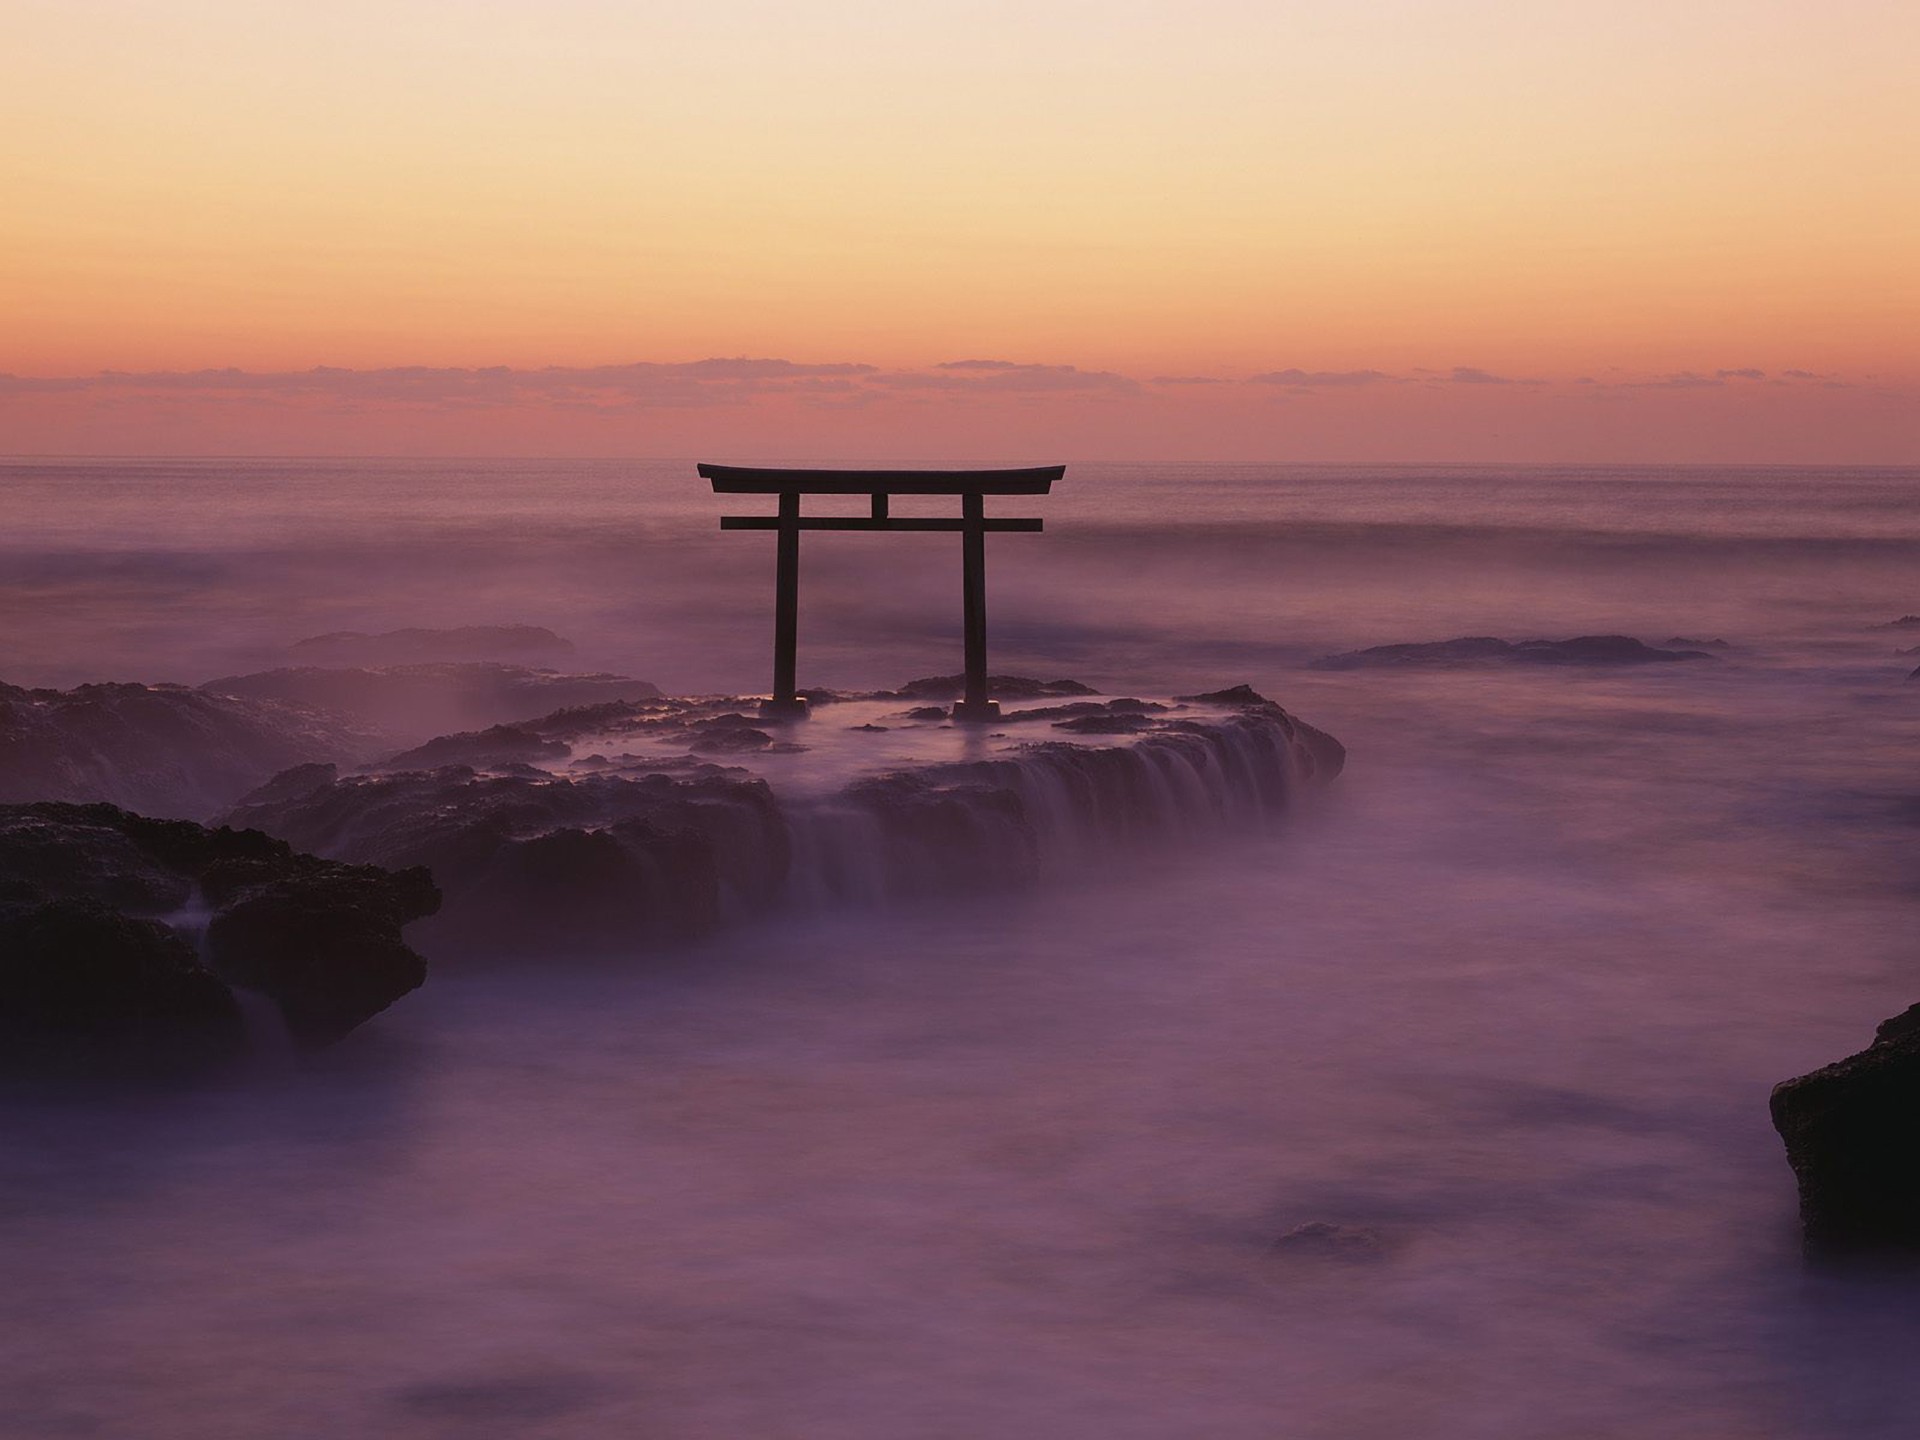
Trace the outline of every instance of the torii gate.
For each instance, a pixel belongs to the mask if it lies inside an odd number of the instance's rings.
[[[1044,528],[1039,518],[985,518],[984,496],[1045,494],[1064,473],[1065,465],[1020,469],[953,471],[769,469],[699,463],[698,470],[719,494],[771,494],[780,497],[777,516],[722,516],[722,530],[777,530],[776,583],[773,695],[761,708],[767,716],[804,716],[807,701],[796,693],[799,532],[805,530],[961,532],[962,536],[962,587],[966,689],[951,713],[957,721],[987,721],[999,716],[998,706],[988,696],[986,650],[984,536],[987,531],[1038,532]],[[891,495],[959,495],[961,518],[890,517]],[[863,517],[801,517],[800,497],[806,495],[870,495],[871,515]]]

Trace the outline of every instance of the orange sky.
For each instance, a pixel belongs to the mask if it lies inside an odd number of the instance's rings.
[[[1913,101],[1920,5],[1864,0],[1569,4],[1453,0],[873,3],[335,0],[324,6],[213,0],[0,0],[9,53],[0,58],[0,194],[0,452],[473,452],[1140,457],[1920,460],[1920,106]],[[802,372],[688,369],[706,357],[779,358]],[[490,382],[453,372],[504,366]]]

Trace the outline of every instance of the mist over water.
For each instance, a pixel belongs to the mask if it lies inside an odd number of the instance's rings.
[[[1912,1434],[1920,1289],[1911,1278],[1808,1272],[1799,1258],[1792,1183],[1765,1110],[1770,1084],[1862,1047],[1878,1021],[1919,999],[1915,751],[1920,631],[1874,628],[1920,609],[1920,472],[1074,466],[1051,498],[990,502],[990,513],[1043,513],[1045,536],[995,535],[987,555],[994,668],[1149,696],[1247,682],[1351,747],[1347,774],[1274,835],[1127,856],[1020,896],[807,914],[630,966],[551,955],[484,971],[439,954],[429,986],[315,1061],[266,1058],[245,1086],[106,1103],[6,1102],[0,1432],[55,1435],[732,1436],[1889,1437]],[[153,462],[0,466],[0,681],[201,680],[286,663],[292,641],[331,630],[520,622],[577,641],[579,667],[637,674],[674,693],[763,689],[770,641],[771,540],[715,529],[722,507],[683,463]],[[859,688],[958,669],[958,546],[944,536],[807,535],[802,548],[801,682]],[[1731,642],[1714,661],[1602,670],[1312,671],[1316,656],[1393,641],[1615,633]],[[1315,1221],[1365,1236],[1337,1253],[1272,1243]]]

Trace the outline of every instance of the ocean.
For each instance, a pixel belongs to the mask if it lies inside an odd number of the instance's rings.
[[[1865,1046],[1877,1022],[1920,999],[1919,659],[1920,549],[1920,469],[1072,465],[1052,496],[989,501],[989,513],[1044,515],[1047,533],[988,538],[992,668],[1149,697],[1247,683],[1350,747],[1346,774],[1271,836],[1173,841],[1014,895],[792,914],[665,955],[480,967],[434,953],[428,986],[317,1058],[268,1055],[233,1085],[109,1100],[0,1102],[0,1434],[171,1437],[1102,1437],[1787,1440],[1910,1436],[1920,1398],[1920,1277],[1806,1265],[1790,1175],[1766,1111],[1770,1085]],[[765,690],[771,637],[772,537],[716,529],[756,500],[708,494],[690,462],[162,460],[0,463],[0,682],[204,681],[286,663],[291,642],[330,631],[523,622],[572,638],[579,669],[620,671],[682,694]],[[861,689],[959,669],[958,543],[953,536],[816,533],[802,544],[800,682]],[[1713,659],[1648,666],[1315,670],[1315,658],[1390,642],[1615,634],[1705,645]],[[1312,1225],[1337,1227],[1335,1245],[1274,1243]]]

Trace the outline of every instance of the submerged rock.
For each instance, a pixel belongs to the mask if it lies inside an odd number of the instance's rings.
[[[1810,1249],[1823,1252],[1871,1249],[1920,1250],[1920,1004],[1880,1024],[1869,1048],[1818,1070],[1775,1086],[1769,1107],[1798,1183],[1802,1222]]]
[[[1370,1229],[1337,1225],[1329,1222],[1315,1221],[1300,1225],[1276,1238],[1270,1248],[1275,1255],[1286,1259],[1354,1264],[1373,1262],[1386,1258],[1388,1251],[1387,1243],[1379,1233]]]
[[[571,674],[493,662],[414,664],[342,669],[302,666],[220,678],[200,686],[205,693],[261,700],[289,701],[336,712],[398,738],[422,738],[539,718],[561,708],[657,698],[660,690],[648,681],[610,674]]]
[[[308,761],[351,759],[370,753],[374,737],[343,718],[277,697],[239,697],[173,685],[86,684],[67,691],[0,686],[0,802],[47,800],[113,803],[145,814],[184,818],[204,818],[285,768]]]
[[[1715,659],[1704,650],[1653,648],[1632,637],[1617,635],[1588,635],[1560,641],[1534,640],[1511,642],[1493,637],[1466,637],[1440,642],[1390,644],[1326,657],[1314,662],[1311,668],[1329,670],[1468,665],[1494,663],[1565,666],[1613,666]]]
[[[301,665],[339,667],[389,666],[442,662],[505,661],[526,663],[562,661],[574,655],[575,645],[546,627],[518,624],[435,628],[411,627],[373,634],[345,630],[307,638],[290,645],[288,653]]]
[[[424,981],[425,963],[401,939],[402,926],[437,909],[439,894],[423,869],[398,874],[316,858],[263,834],[139,816],[112,806],[44,803],[0,806],[0,1032],[32,1069],[68,1059],[82,1068],[117,1065],[116,1045],[136,1069],[228,1057],[239,1047],[234,984],[261,992],[276,1004],[293,1039],[310,1046],[331,1043]]]

